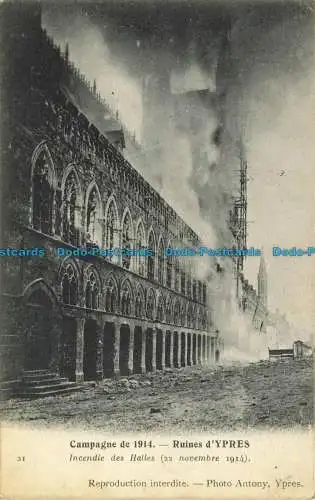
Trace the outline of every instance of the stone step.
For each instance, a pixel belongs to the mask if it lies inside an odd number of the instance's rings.
[[[73,383],[74,385],[69,386],[67,387],[63,387],[59,386],[59,388],[55,388],[54,390],[48,390],[36,392],[37,391],[24,392],[19,395],[19,397],[32,399],[45,397],[59,395],[64,395],[87,388],[86,386]]]
[[[26,387],[35,387],[41,385],[53,385],[57,383],[69,382],[68,378],[62,377],[52,376],[49,378],[39,378],[33,379],[27,380],[29,379],[24,379],[24,381],[22,381],[22,385]]]
[[[46,379],[58,376],[58,374],[56,374],[50,371],[48,373],[48,371],[44,373],[24,373],[21,378],[22,380],[29,381],[35,380]]]
[[[25,375],[29,375],[38,374],[38,375],[48,373],[52,373],[52,370],[50,369],[37,369],[35,370],[24,370],[23,374]]]
[[[45,384],[33,386],[26,386],[22,387],[23,392],[27,393],[32,392],[44,392],[48,390],[53,390],[61,388],[65,388],[67,387],[74,386],[77,384],[74,382],[65,381],[67,382],[60,382],[58,381],[54,384],[47,385]]]

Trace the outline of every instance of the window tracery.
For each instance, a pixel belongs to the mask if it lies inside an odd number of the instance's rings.
[[[33,204],[33,228],[46,234],[52,234],[53,224],[53,204],[54,200],[53,177],[53,170],[47,153],[44,149],[39,155],[35,163],[32,182],[33,182],[32,200]]]
[[[62,297],[63,303],[71,305],[76,305],[78,298],[78,287],[77,280],[73,266],[70,264],[66,266],[63,272],[62,281],[61,280],[62,286]]]

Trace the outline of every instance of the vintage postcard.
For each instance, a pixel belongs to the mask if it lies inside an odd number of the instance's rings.
[[[315,307],[314,14],[313,1],[216,0],[130,0],[39,2],[11,0],[0,4],[1,36],[1,235],[0,256],[1,456],[0,491],[3,499],[235,499],[314,499],[313,370]]]

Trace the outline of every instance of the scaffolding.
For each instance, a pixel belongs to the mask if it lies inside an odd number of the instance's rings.
[[[240,187],[239,194],[235,199],[233,207],[230,211],[230,216],[229,225],[234,241],[235,248],[239,250],[243,250],[247,248],[247,161],[243,141],[240,139],[238,148],[239,152],[240,167],[239,172],[240,178]],[[244,269],[244,265],[245,255],[235,256],[234,267],[237,284],[237,295],[239,298],[239,281]]]

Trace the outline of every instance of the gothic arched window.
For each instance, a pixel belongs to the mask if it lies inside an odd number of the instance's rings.
[[[101,203],[99,195],[96,187],[93,187],[89,195],[87,205],[86,222],[86,226],[87,238],[88,242],[96,245],[101,246],[102,240],[102,235],[101,212]]]
[[[97,279],[95,274],[92,270],[88,275],[86,288],[85,299],[86,307],[92,309],[98,309],[99,305],[99,289]]]
[[[79,228],[78,230],[80,211],[80,207],[78,201],[78,189],[77,180],[73,171],[68,176],[65,183],[63,195],[63,239],[68,242],[74,245],[79,245]]]
[[[146,313],[147,317],[148,318],[152,320],[154,319],[155,301],[154,294],[152,290],[150,290],[148,294],[147,303]]]
[[[196,280],[193,280],[192,291],[192,296],[193,300],[197,300],[197,285]]]
[[[130,316],[131,314],[131,290],[130,286],[128,282],[125,282],[124,286],[122,287],[121,294],[121,314],[126,316]]]
[[[123,221],[122,230],[122,249],[129,250],[132,248],[132,223],[131,218],[129,213],[126,213]],[[123,253],[122,258],[122,266],[127,269],[131,268],[130,267],[130,263],[131,257],[130,255],[124,255]]]
[[[191,297],[191,278],[190,274],[187,274],[186,279],[186,284],[187,296],[190,297]]]
[[[185,286],[186,284],[186,280],[185,271],[183,270],[181,270],[181,284],[180,286],[182,295],[183,294],[185,294],[186,290]]]
[[[193,322],[193,309],[191,304],[189,304],[187,310],[187,324],[188,328],[192,328]]]
[[[206,311],[203,311],[202,316],[202,327],[205,331],[207,328],[207,315]]]
[[[172,324],[173,322],[172,305],[172,303],[170,299],[169,301],[166,308],[166,321],[168,324]]]
[[[66,267],[63,273],[62,282],[62,297],[63,303],[71,305],[76,305],[78,298],[78,288],[77,281],[73,266],[69,264]]]
[[[182,326],[186,326],[186,307],[183,303],[181,310],[181,324]]]
[[[118,222],[118,218],[117,211],[115,206],[114,201],[111,201],[110,205],[109,205],[106,218],[105,239],[105,247],[108,249],[112,249],[116,246],[117,242]],[[109,257],[110,260],[113,260],[113,257]]]
[[[178,257],[175,257],[175,289],[176,291],[180,291],[180,266],[179,262]]]
[[[153,280],[154,280],[155,274],[155,257],[156,249],[155,240],[153,232],[150,232],[149,238],[148,241],[148,248],[152,253],[153,254],[148,256],[148,279]]]
[[[194,321],[195,319],[195,325],[196,329],[200,329],[201,327],[201,323],[200,312],[199,308],[196,308],[195,311],[195,316]]]
[[[167,287],[171,288],[173,284],[173,256],[167,256],[167,261],[166,266],[167,264],[166,279],[166,283]]]
[[[165,256],[165,251],[163,241],[164,240],[160,239],[158,250],[158,280],[162,285],[164,282],[164,271],[165,259],[164,254]]]
[[[202,297],[203,293],[202,288],[202,282],[200,281],[198,281],[197,286],[198,291],[197,294],[197,300],[200,302],[202,302]]]
[[[196,329],[197,325],[197,310],[196,306],[192,308],[191,323],[191,327],[194,329]]]
[[[207,300],[207,287],[206,283],[203,283],[202,286],[203,298],[202,296],[203,300],[203,303],[206,304]]]
[[[180,325],[181,319],[181,309],[179,301],[176,301],[174,308],[174,321],[175,325]]]
[[[39,155],[35,163],[32,180],[33,184],[32,197],[33,195],[33,228],[46,234],[52,234],[53,214],[53,202],[54,198],[53,179],[53,170],[47,151],[42,151]]]
[[[163,299],[164,298],[160,297],[158,302],[157,311],[157,319],[159,322],[163,322],[164,320],[164,308]]]
[[[116,311],[117,305],[117,289],[115,284],[113,280],[111,278],[107,283],[105,287],[105,310],[108,312],[113,313]]]
[[[137,230],[136,241],[136,247],[138,251],[145,248],[145,238],[143,225],[144,224],[140,223]],[[138,273],[142,276],[146,275],[145,274],[145,257],[138,254],[137,259],[137,267],[136,269]]]
[[[142,318],[144,315],[144,295],[142,290],[139,286],[137,293],[135,301],[135,316],[138,318]]]

